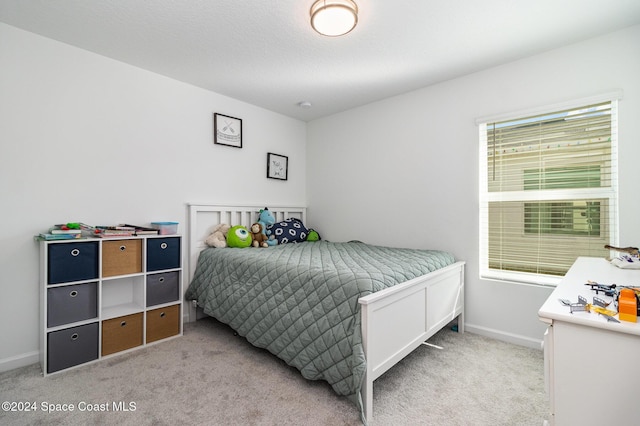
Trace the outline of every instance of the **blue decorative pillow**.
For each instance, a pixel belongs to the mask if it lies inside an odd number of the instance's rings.
[[[294,218],[290,218],[277,223],[268,228],[275,237],[279,244],[303,242],[305,241],[309,233],[308,229],[306,228],[301,220]]]

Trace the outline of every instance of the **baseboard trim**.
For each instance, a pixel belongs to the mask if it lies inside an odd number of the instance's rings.
[[[542,350],[542,340],[539,340],[498,330],[466,323],[465,324],[465,331],[481,335],[514,344],[531,348],[533,349]]]
[[[0,359],[0,372],[9,371],[18,368],[23,367],[37,363],[39,363],[39,351],[34,351],[8,358]]]

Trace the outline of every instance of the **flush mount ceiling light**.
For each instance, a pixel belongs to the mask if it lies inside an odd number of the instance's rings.
[[[355,28],[357,21],[358,8],[355,2],[351,0],[317,0],[311,7],[310,11],[311,19],[311,25],[319,34],[332,37],[346,34]]]

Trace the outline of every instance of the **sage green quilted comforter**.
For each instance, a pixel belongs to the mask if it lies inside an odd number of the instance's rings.
[[[362,344],[359,298],[454,263],[454,257],[446,252],[430,250],[400,249],[368,245],[360,242],[336,243],[318,241],[282,245],[266,248],[209,248],[201,252],[193,279],[186,292],[186,300],[196,300],[207,314],[230,326],[254,345],[268,350],[299,370],[306,379],[325,379],[338,394],[348,396],[359,406],[359,395],[365,371],[365,359]]]

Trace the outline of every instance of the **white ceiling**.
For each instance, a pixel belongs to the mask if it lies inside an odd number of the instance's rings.
[[[315,34],[309,24],[309,9],[314,0],[0,0],[0,21],[32,32],[286,115],[307,121],[538,53],[640,23],[640,0],[356,0],[360,10],[358,27],[345,37],[329,38]],[[297,106],[300,101],[312,102],[312,107],[307,109]]]

